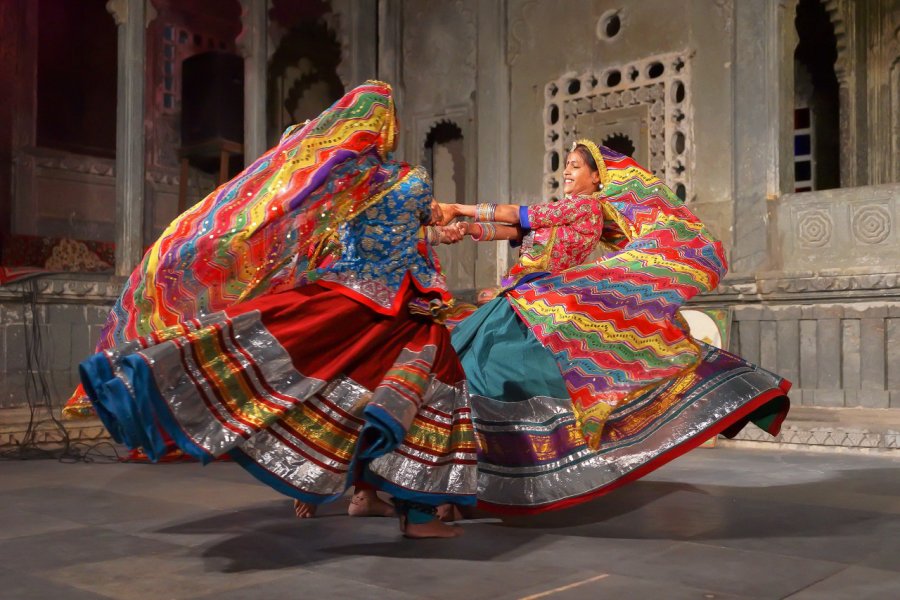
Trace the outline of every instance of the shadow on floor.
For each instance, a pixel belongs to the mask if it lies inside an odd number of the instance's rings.
[[[639,481],[597,499],[569,509],[529,516],[504,517],[502,522],[463,524],[465,535],[453,540],[408,541],[399,536],[396,519],[349,519],[346,515],[346,499],[322,508],[317,518],[300,520],[292,517],[288,499],[165,527],[158,533],[235,533],[226,540],[220,540],[202,549],[204,558],[227,559],[226,572],[282,569],[332,561],[338,558],[375,556],[379,557],[462,560],[467,561],[511,560],[561,537],[679,541],[725,540],[744,538],[835,538],[845,534],[862,535],[873,534],[888,521],[900,522],[898,514],[886,514],[861,506],[838,506],[828,503],[836,491],[864,496],[894,495],[900,468],[837,471],[837,477],[802,484],[754,488],[710,485],[697,486],[675,482]]]

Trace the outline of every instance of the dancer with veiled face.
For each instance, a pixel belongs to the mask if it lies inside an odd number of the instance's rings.
[[[435,516],[437,506],[449,502],[463,505],[475,503],[475,443],[463,373],[441,320],[450,298],[431,245],[458,240],[461,230],[428,225],[441,218],[425,170],[391,160],[397,130],[390,87],[376,81],[354,89],[313,122],[289,130],[275,148],[173,223],[143,259],[113,311],[101,350],[82,364],[82,383],[103,422],[116,439],[157,459],[167,452],[169,439],[187,454],[205,462],[228,455],[264,483],[310,507],[334,500],[355,483],[369,513],[384,514],[391,508],[376,497],[375,489],[391,494],[406,537],[456,537],[462,529],[442,524]]]

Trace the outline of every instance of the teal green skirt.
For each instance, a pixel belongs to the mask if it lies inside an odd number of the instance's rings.
[[[465,370],[471,399],[472,421],[478,443],[478,503],[484,509],[513,514],[523,514],[568,507],[598,496],[645,475],[720,433],[731,438],[752,421],[769,433],[776,436],[790,406],[787,394],[791,383],[728,352],[698,342],[703,352],[698,366],[681,376],[663,381],[615,407],[604,426],[599,448],[588,447],[558,366],[552,354],[539,343],[504,296],[478,309],[453,330],[451,340]]]
[[[451,340],[465,371],[470,392],[477,395],[507,402],[515,402],[541,397],[565,399],[569,397],[565,384],[556,361],[547,349],[541,345],[518,316],[506,297],[499,297],[480,308],[453,330]]]

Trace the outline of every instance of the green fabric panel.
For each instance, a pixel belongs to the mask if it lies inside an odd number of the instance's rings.
[[[540,396],[559,398],[568,398],[568,394],[558,366],[551,354],[537,341],[515,312],[505,297],[500,297],[483,306],[453,330],[451,339],[467,377],[470,391],[475,394],[503,401],[514,402]]]
[[[787,402],[785,398],[780,398],[768,402],[751,413],[747,419],[765,431],[770,432],[774,423],[788,407],[784,405]]]

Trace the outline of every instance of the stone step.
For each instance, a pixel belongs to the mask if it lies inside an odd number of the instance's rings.
[[[774,438],[756,427],[748,426],[733,440],[720,439],[718,445],[725,447],[750,447],[833,451],[850,450],[864,450],[870,452],[900,452],[900,409],[832,408],[799,406],[791,409],[779,435]]]
[[[723,447],[755,447],[812,450],[849,450],[860,449],[879,452],[900,452],[900,409],[830,408],[797,406],[792,408],[780,434],[774,438],[756,427],[748,426],[733,440],[719,439],[717,445]],[[18,446],[23,442],[28,428],[30,413],[29,408],[2,408],[0,412],[0,447]],[[71,441],[88,442],[108,440],[109,436],[99,419],[92,418],[61,422]],[[57,445],[63,442],[63,433],[52,420],[46,407],[38,407],[34,416],[36,435],[34,442],[39,445]]]
[[[59,425],[54,421],[49,410],[45,407],[36,407],[33,418],[33,426],[34,436],[30,442],[42,448],[50,448],[62,445],[67,437],[72,442],[93,443],[110,439],[108,433],[98,418],[93,418],[68,421],[61,421],[58,408],[53,409]],[[0,408],[0,448],[8,449],[25,443],[32,417],[31,411],[28,407]]]

